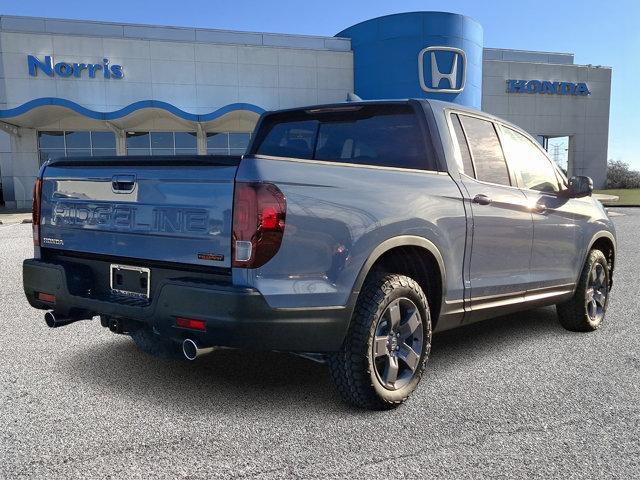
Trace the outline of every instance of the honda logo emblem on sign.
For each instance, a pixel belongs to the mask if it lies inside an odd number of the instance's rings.
[[[458,93],[464,90],[466,78],[466,55],[464,51],[458,48],[445,46],[426,47],[420,51],[418,55],[418,67],[420,86],[423,91],[430,93]],[[429,79],[425,79],[425,55],[427,54],[431,73]],[[448,71],[444,66],[448,65]]]

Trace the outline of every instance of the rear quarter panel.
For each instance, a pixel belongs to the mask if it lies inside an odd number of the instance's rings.
[[[463,299],[462,269],[465,245],[466,219],[460,191],[448,174],[377,167],[353,166],[328,162],[251,157],[244,157],[237,174],[237,181],[264,181],[276,184],[286,196],[287,204],[286,226],[282,245],[275,257],[262,267],[254,270],[233,269],[234,283],[257,287],[270,305],[277,308],[295,308],[346,305],[361,269],[375,248],[386,240],[403,235],[419,236],[430,240],[441,252],[447,272],[444,289],[447,300]]]

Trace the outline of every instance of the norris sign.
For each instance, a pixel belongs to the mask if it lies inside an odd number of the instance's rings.
[[[38,70],[50,77],[72,77],[80,78],[85,77],[94,78],[99,75],[106,79],[121,79],[124,75],[123,66],[114,64],[109,66],[109,60],[104,58],[101,63],[92,63],[58,62],[54,64],[52,56],[47,55],[41,60],[33,55],[27,55],[27,59],[28,71],[30,76],[37,76]]]

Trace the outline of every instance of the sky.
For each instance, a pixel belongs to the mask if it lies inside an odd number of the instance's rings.
[[[0,0],[0,14],[80,19],[294,34],[332,35],[358,22],[386,14],[422,10],[448,11],[468,15],[479,21],[484,29],[484,45],[488,47],[575,53],[575,63],[608,66],[613,68],[610,120],[609,158],[626,162],[636,169],[640,169],[640,154],[636,144],[640,128],[640,0],[619,0],[543,1],[531,2],[508,0],[481,1],[473,0],[424,1],[410,0],[223,0],[155,0],[151,1],[113,0],[102,2],[87,0]]]

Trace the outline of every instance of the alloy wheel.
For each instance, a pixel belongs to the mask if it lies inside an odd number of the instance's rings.
[[[375,335],[372,347],[373,364],[376,376],[380,382],[386,389],[393,390],[401,389],[411,381],[420,363],[424,347],[423,319],[415,303],[406,297],[401,297],[391,302],[380,317],[376,326]]]
[[[590,273],[585,298],[586,308],[587,314],[591,322],[600,322],[604,316],[608,291],[605,268],[601,263],[595,263]]]

